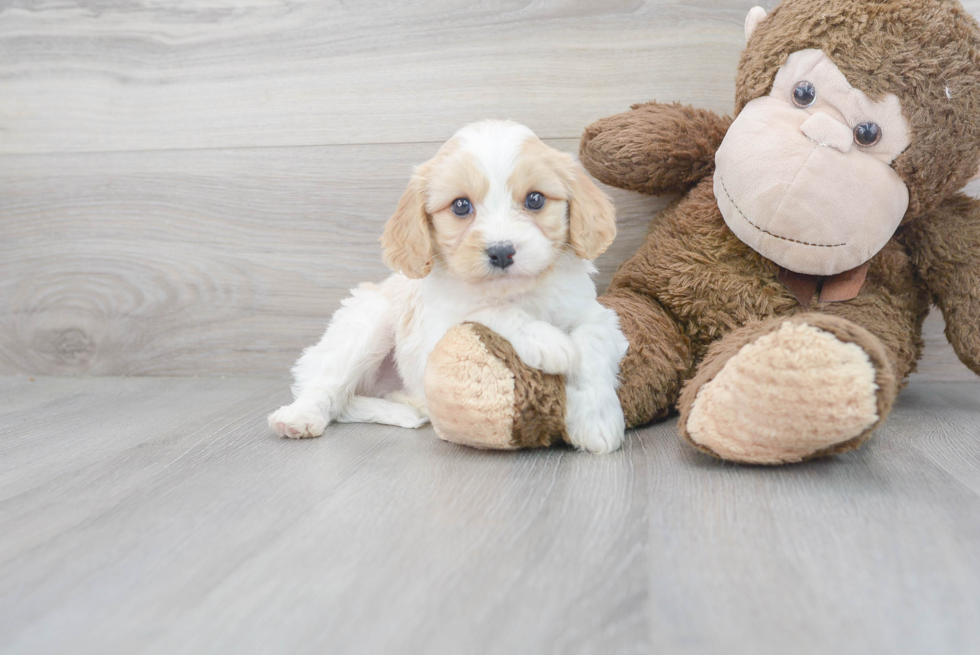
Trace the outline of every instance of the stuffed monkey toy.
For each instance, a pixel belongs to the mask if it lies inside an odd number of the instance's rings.
[[[678,410],[680,435],[697,449],[726,460],[762,464],[790,463],[858,448],[884,420],[922,351],[921,326],[932,302],[944,312],[948,339],[962,361],[980,375],[980,202],[960,193],[980,165],[980,28],[956,0],[783,0],[769,15],[757,6],[746,18],[747,45],[738,66],[734,120],[701,109],[652,102],[588,126],[580,145],[580,160],[596,178],[610,185],[649,194],[681,193],[681,197],[653,219],[643,245],[617,272],[601,302],[616,312],[630,348],[621,363],[619,395],[628,426],[641,426]],[[566,440],[564,382],[523,365],[506,341],[479,325],[463,324],[448,332],[428,361],[427,392],[433,424],[441,438],[478,447],[511,448],[545,446]]]

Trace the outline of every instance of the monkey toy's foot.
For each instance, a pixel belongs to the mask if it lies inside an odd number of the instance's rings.
[[[569,440],[565,425],[566,401],[564,384],[561,376],[549,375],[525,365],[507,340],[480,324],[466,323],[452,327],[438,344],[428,359],[425,375],[426,397],[432,423],[438,435],[444,440],[478,448],[507,450],[548,446]]]
[[[694,378],[686,384],[679,401],[681,434],[700,450],[726,460],[758,464],[783,464],[856,449],[887,416],[898,389],[885,349],[876,337],[848,320],[812,313],[747,325],[713,344]]]

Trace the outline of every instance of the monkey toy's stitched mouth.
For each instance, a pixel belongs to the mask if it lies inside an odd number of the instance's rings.
[[[834,244],[821,244],[811,243],[787,237],[773,233],[763,228],[751,221],[739,207],[732,197],[725,184],[723,179],[719,175],[718,179],[726,195],[740,217],[749,225],[760,232],[775,238],[801,245],[813,247],[830,248],[836,248],[846,246],[846,243]]]

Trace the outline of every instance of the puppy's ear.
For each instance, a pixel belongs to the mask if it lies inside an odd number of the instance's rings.
[[[425,177],[418,171],[413,177],[402,196],[394,213],[387,223],[381,239],[384,263],[393,270],[413,279],[423,278],[431,271],[434,255],[428,216],[425,206]]]
[[[586,260],[594,260],[611,245],[616,235],[615,209],[611,201],[588,176],[580,165],[574,163],[572,172],[571,195],[569,202],[569,241],[577,256]]]

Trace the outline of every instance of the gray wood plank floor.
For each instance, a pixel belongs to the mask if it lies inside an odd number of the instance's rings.
[[[915,382],[903,393],[892,418],[869,445],[859,452],[799,466],[770,469],[719,464],[679,444],[673,421],[635,432],[623,451],[601,458],[560,450],[508,454],[479,452],[438,441],[429,427],[416,432],[378,426],[339,425],[317,441],[281,441],[268,434],[263,415],[288,397],[284,381],[256,379],[0,377],[0,653],[714,653],[980,653],[980,384]]]

